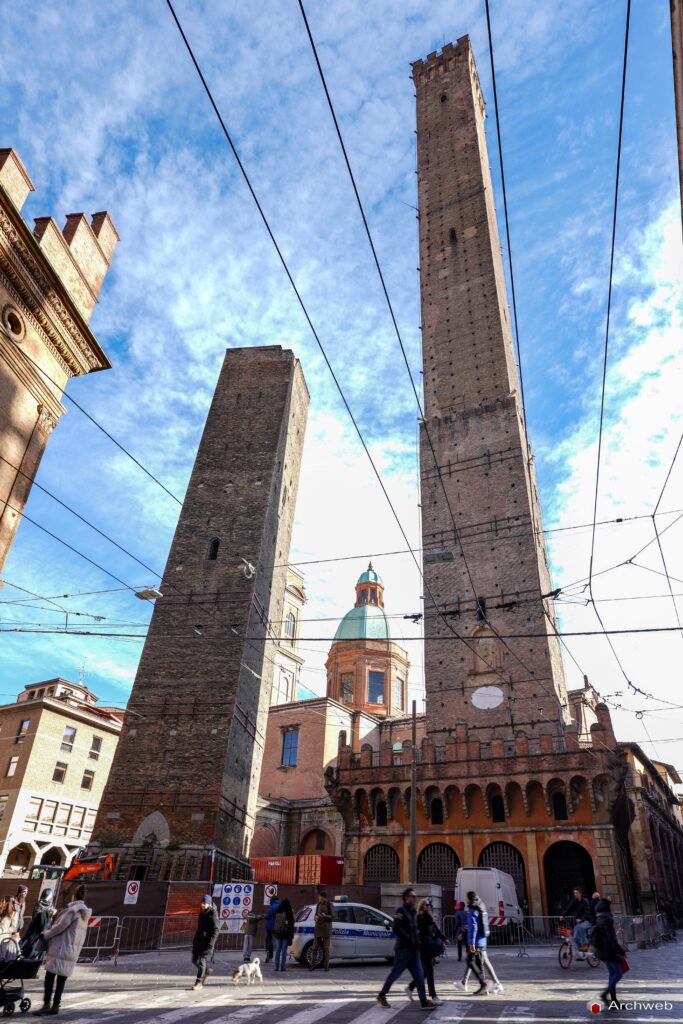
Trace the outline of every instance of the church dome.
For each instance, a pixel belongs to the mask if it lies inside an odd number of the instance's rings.
[[[390,634],[387,618],[383,608],[373,604],[367,604],[360,606],[356,606],[349,611],[341,621],[334,636],[334,641],[355,640],[389,640]]]
[[[382,580],[374,569],[371,562],[370,562],[367,570],[362,573],[357,582],[357,586],[366,583],[376,583],[383,587]]]

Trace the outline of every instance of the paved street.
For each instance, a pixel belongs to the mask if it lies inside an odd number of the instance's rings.
[[[449,982],[462,973],[455,957],[448,956],[438,967],[437,990],[445,1004],[429,1014],[407,1000],[404,989],[409,978],[401,979],[389,995],[390,1009],[382,1009],[374,1000],[388,967],[374,964],[333,965],[329,973],[310,973],[293,964],[283,976],[264,966],[264,984],[250,988],[233,985],[228,974],[240,958],[233,951],[217,954],[214,977],[201,992],[190,991],[194,975],[188,952],[151,953],[121,958],[117,966],[110,962],[79,966],[67,987],[62,1017],[74,1024],[153,1022],[157,1024],[212,1024],[240,1022],[255,1024],[380,1024],[385,1021],[407,1024],[424,1019],[471,1024],[493,1021],[509,1024],[591,1019],[587,1004],[602,988],[606,971],[578,963],[564,973],[557,963],[556,950],[547,949],[520,960],[510,951],[491,954],[506,992],[480,1000],[455,991]],[[683,1021],[682,945],[666,945],[657,949],[630,953],[631,968],[619,989],[622,1000],[670,1000],[671,1010],[636,1010],[612,1011],[612,1018],[646,1021]],[[27,989],[36,1009],[41,1000],[38,982],[30,982]]]

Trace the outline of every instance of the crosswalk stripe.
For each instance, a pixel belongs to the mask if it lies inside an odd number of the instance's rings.
[[[470,1011],[474,1005],[472,1001],[458,1000],[445,1000],[442,1004],[429,1018],[430,1021],[461,1022]]]
[[[400,1003],[395,1003],[389,1008],[378,1006],[372,1008],[353,1019],[353,1024],[381,1024],[386,1021],[390,1020],[399,1013],[403,1012],[407,1007],[403,998]]]

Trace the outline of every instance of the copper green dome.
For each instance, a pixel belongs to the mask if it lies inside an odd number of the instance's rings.
[[[372,562],[370,562],[367,570],[362,573],[357,582],[356,586],[366,583],[376,583],[383,587],[383,583],[377,572],[373,569]]]
[[[379,640],[388,641],[390,636],[387,618],[383,608],[377,605],[367,604],[352,608],[341,621],[334,636],[334,641],[357,640]]]

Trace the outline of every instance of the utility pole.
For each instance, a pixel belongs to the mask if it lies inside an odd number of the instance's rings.
[[[409,855],[410,867],[410,882],[414,885],[417,881],[417,875],[416,862],[417,858],[416,849],[416,815],[417,771],[417,753],[416,749],[417,741],[416,700],[412,700],[412,747],[410,805],[410,851]]]

